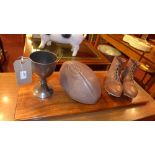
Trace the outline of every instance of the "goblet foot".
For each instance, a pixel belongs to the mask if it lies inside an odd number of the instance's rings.
[[[49,86],[42,87],[44,86],[39,85],[35,87],[33,91],[34,96],[36,96],[42,99],[46,98],[52,95],[53,93],[53,89],[48,87]]]

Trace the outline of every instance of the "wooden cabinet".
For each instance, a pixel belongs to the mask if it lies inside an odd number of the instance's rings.
[[[0,72],[3,72],[3,65],[6,61],[6,54],[4,50],[3,43],[0,37]]]
[[[113,46],[119,50],[125,55],[133,59],[137,60],[141,62],[142,61],[146,63],[150,64],[151,67],[155,68],[155,47],[153,46],[152,50],[149,52],[144,52],[136,49],[132,47],[127,43],[122,40],[123,39],[123,35],[121,34],[99,34],[97,38],[99,39],[97,40],[96,41],[96,45],[95,43],[96,48],[97,46],[100,42],[100,39],[103,39]]]

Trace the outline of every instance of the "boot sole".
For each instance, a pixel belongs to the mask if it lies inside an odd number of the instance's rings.
[[[132,99],[135,98],[128,95],[125,93],[123,93],[123,95],[128,97]]]
[[[110,95],[117,97],[121,97],[121,95],[119,96],[115,95],[110,92],[105,88],[104,88],[106,92]]]

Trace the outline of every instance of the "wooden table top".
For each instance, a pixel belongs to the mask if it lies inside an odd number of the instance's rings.
[[[151,96],[144,91],[139,85],[138,87],[139,91],[140,91],[142,96],[149,101],[147,104],[141,106],[129,107],[128,108],[122,107],[124,108],[111,109],[95,112],[90,112],[79,114],[68,115],[59,117],[49,118],[45,118],[41,120],[130,120],[151,119],[155,119],[155,102],[151,97]],[[0,120],[15,120],[16,107],[18,95],[19,88],[16,84],[15,73],[0,73],[0,85],[1,83],[0,92]],[[55,72],[52,76],[57,80],[58,80],[59,72]],[[102,71],[103,72],[96,72],[97,74],[101,76],[105,76],[106,72]]]
[[[14,118],[16,106],[18,91],[19,88],[18,88],[16,84],[16,80],[15,73],[0,73],[0,86],[1,84],[0,91],[0,120],[14,120]]]

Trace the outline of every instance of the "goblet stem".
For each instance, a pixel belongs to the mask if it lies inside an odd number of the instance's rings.
[[[46,98],[52,95],[53,91],[53,89],[48,87],[46,80],[47,79],[41,79],[40,81],[40,85],[36,86],[34,89],[34,95],[42,99]]]
[[[47,89],[49,89],[47,83],[46,79],[41,79],[40,84],[41,82],[41,87]]]
[[[45,93],[46,92],[52,94],[53,92],[52,88],[50,88],[48,87],[46,79],[41,79],[41,82],[40,80],[42,91],[43,89]]]

